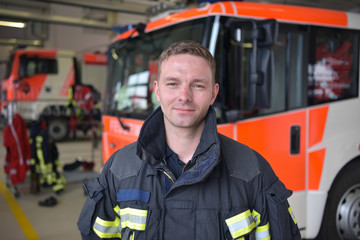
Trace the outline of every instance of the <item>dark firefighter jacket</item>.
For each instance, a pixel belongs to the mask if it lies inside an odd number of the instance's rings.
[[[121,239],[178,240],[273,239],[277,240],[290,239],[300,239],[300,234],[293,214],[286,199],[292,194],[275,175],[267,161],[254,151],[244,145],[230,139],[217,133],[215,113],[211,107],[207,117],[205,127],[199,144],[190,163],[186,165],[184,173],[176,180],[165,164],[166,146],[162,112],[159,107],[144,123],[137,142],[129,145],[114,153],[105,165],[99,177],[84,182],[88,197],[77,222],[83,239]]]

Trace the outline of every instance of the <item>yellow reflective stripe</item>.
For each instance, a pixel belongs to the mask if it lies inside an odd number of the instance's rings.
[[[268,222],[266,225],[260,226],[257,227],[255,233],[256,240],[269,240],[271,239],[270,232],[270,226]]]
[[[128,207],[129,208],[120,209],[120,216],[125,215],[133,215],[141,217],[146,217],[147,215],[147,210],[136,209]]]
[[[101,238],[120,238],[121,240],[121,233],[104,233],[99,231],[95,229],[94,228],[94,232]]]
[[[134,231],[130,237],[130,240],[135,240],[135,233]]]
[[[116,216],[115,220],[113,221],[107,221],[102,219],[98,217],[96,219],[93,228],[94,232],[101,238],[121,238],[121,233],[120,218]]]
[[[36,164],[36,160],[33,158],[31,158],[30,161],[30,165],[35,165]]]
[[[256,226],[259,226],[260,224],[260,220],[261,216],[260,213],[259,213],[255,210],[253,210],[252,213],[253,216],[255,221]]]
[[[41,168],[44,173],[46,168],[45,166],[45,163],[43,155],[43,151],[41,149],[37,149],[37,156],[40,164],[40,168]]]
[[[64,189],[65,186],[64,185],[61,181],[57,183],[55,183],[57,184],[53,186],[53,191],[56,191],[54,192]]]
[[[43,142],[43,137],[41,136],[36,136],[36,144],[37,146]]]
[[[293,212],[290,206],[288,209],[289,213],[291,216],[295,224],[297,224],[297,221]]]
[[[43,137],[41,136],[36,136],[36,145],[37,149],[36,151],[38,160],[39,160],[41,170],[43,171],[41,172],[45,172],[45,163],[42,148],[41,150],[41,145],[43,141]]]
[[[128,227],[128,228],[141,231],[144,231],[146,226],[147,210],[143,210],[131,208],[127,208],[123,209],[120,209],[121,227],[124,228]]]
[[[117,204],[114,208],[114,211],[118,214],[116,215],[120,216],[120,208]]]
[[[254,219],[250,211],[251,210],[248,210],[235,216],[225,220],[230,232],[233,239],[235,239],[246,234],[251,232],[256,226],[254,220]]]

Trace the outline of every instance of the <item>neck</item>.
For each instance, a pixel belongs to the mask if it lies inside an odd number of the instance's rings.
[[[166,136],[166,140],[169,147],[178,155],[180,160],[185,163],[189,162],[194,154],[199,144],[204,125],[203,123],[202,126],[195,129],[180,128],[176,128],[166,125],[170,125],[165,123]]]

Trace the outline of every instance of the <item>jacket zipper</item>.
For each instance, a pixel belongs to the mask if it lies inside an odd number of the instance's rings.
[[[174,183],[175,183],[175,181],[164,169],[163,173]]]

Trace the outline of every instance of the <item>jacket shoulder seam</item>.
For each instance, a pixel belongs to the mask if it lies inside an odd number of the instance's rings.
[[[225,159],[230,176],[244,180],[246,182],[250,181],[260,174],[260,169],[258,159],[253,149],[252,149],[245,145],[227,137],[223,135],[219,134],[221,145],[221,156]]]
[[[118,180],[122,180],[133,176],[137,176],[138,175],[143,163],[143,161],[137,157],[136,152],[136,150],[137,142],[130,144],[115,152],[113,161],[110,167],[110,170]]]

